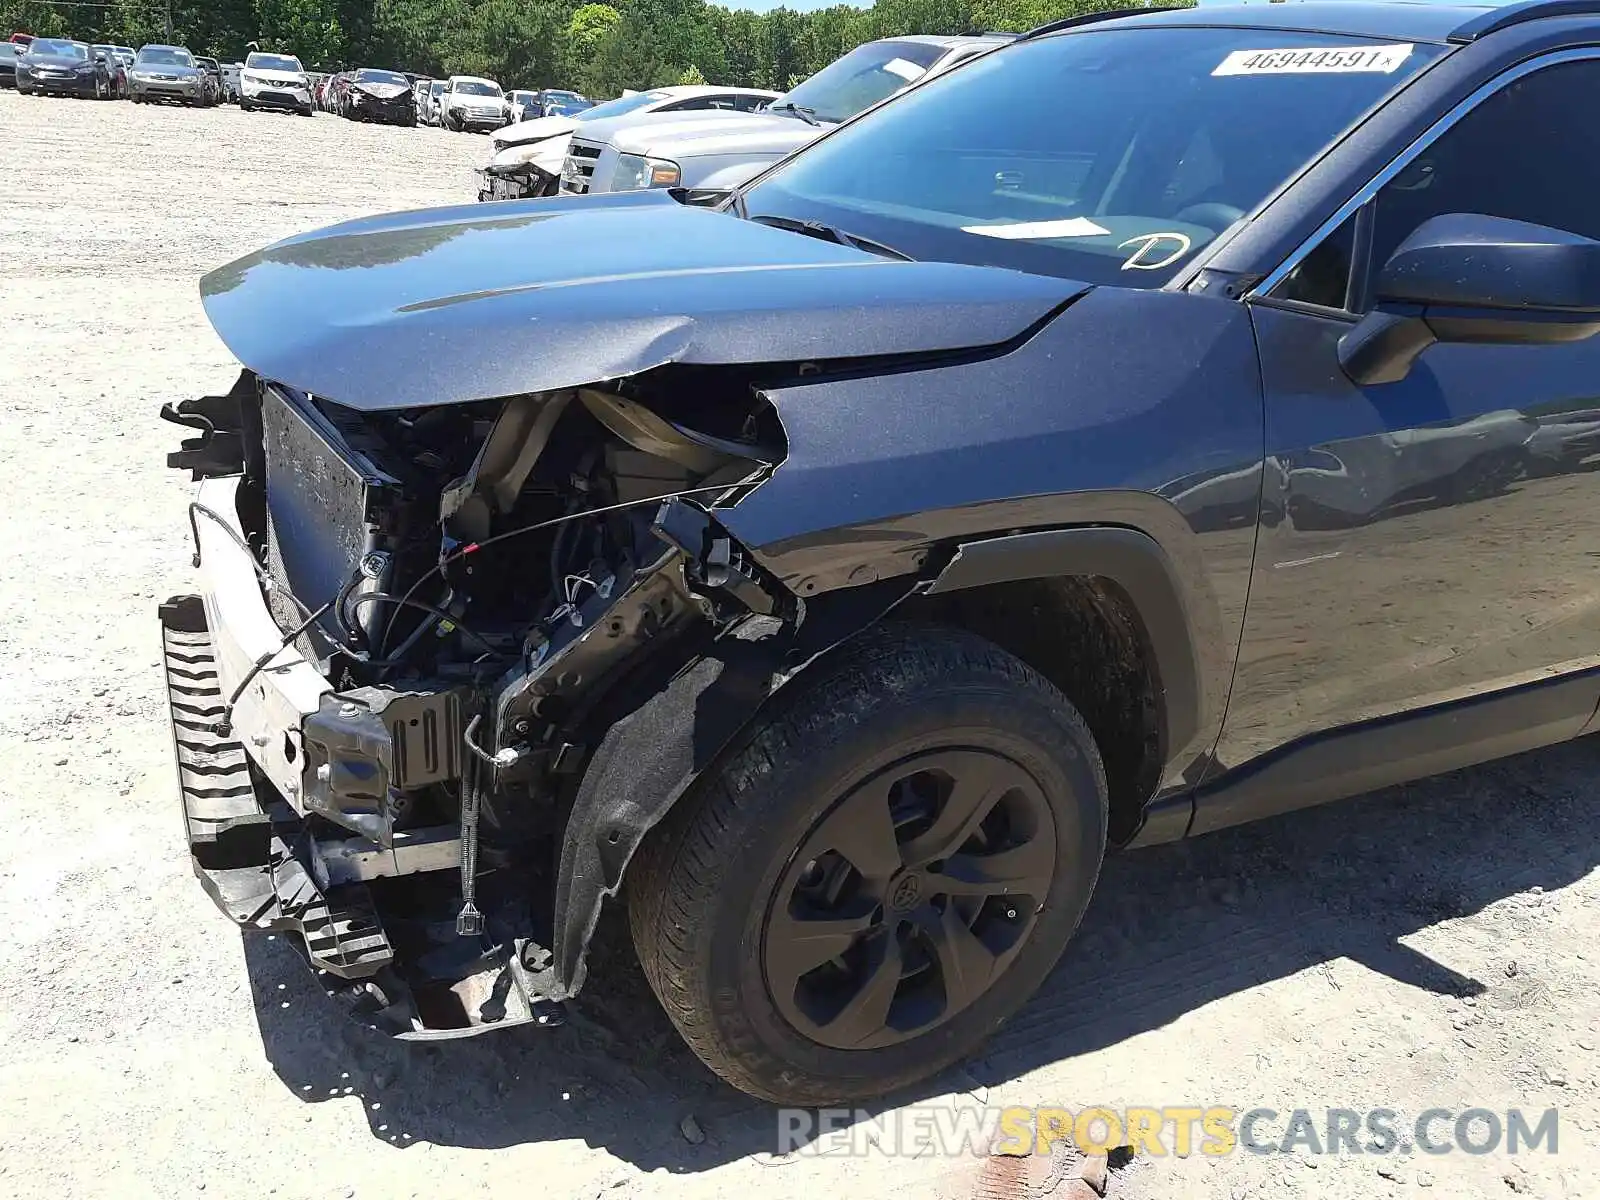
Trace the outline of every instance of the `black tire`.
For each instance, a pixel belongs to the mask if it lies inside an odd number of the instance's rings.
[[[645,974],[675,1026],[701,1061],[737,1088],[773,1103],[812,1106],[879,1097],[936,1073],[974,1050],[1037,991],[1075,932],[1096,883],[1105,846],[1108,798],[1100,754],[1086,725],[1066,698],[1038,673],[991,643],[965,631],[929,626],[890,626],[870,633],[792,683],[758,718],[746,740],[677,804],[641,847],[626,880],[632,937]],[[860,893],[847,897],[874,927],[834,958],[795,977],[786,1001],[772,983],[770,945],[814,945],[814,931],[795,942],[769,942],[769,931],[801,925],[789,906],[820,866],[810,855],[845,810],[883,794],[894,851],[884,891],[851,863],[851,852],[821,856]],[[883,1029],[854,1050],[830,1036],[853,1002],[807,1032],[797,997],[821,972],[836,980],[857,947],[894,948],[891,972],[864,967],[859,1001],[880,977],[888,980]],[[986,815],[975,827],[948,815],[960,783],[905,826],[906,784],[929,778],[921,764],[970,761],[999,764],[1021,788],[981,780],[963,794],[985,794],[969,811]],[[1018,848],[1031,854],[1039,903],[1027,903],[988,872],[983,897],[955,899],[937,886],[967,872],[953,863],[979,863]],[[992,971],[959,1007],[946,1002],[932,1022],[914,1007],[911,1022],[890,1018],[904,1002],[924,1003],[933,985],[946,998],[971,960]],[[916,844],[957,847],[918,871]],[[1021,797],[1036,815],[1013,827],[1009,806]],[[980,942],[990,959],[962,957]]]

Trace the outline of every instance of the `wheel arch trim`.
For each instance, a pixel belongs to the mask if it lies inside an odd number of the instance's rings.
[[[1133,528],[1102,526],[1017,533],[962,543],[928,590],[933,595],[993,584],[1065,576],[1107,578],[1120,587],[1133,603],[1146,637],[1162,705],[1162,753],[1167,763],[1176,759],[1210,728],[1204,673],[1196,637],[1196,605],[1189,600],[1174,563],[1155,539]]]

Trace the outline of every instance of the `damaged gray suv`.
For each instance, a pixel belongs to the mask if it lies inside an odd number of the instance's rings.
[[[291,238],[214,271],[201,284],[207,317],[244,368],[231,390],[164,410],[192,433],[170,460],[200,482],[191,513],[201,588],[162,607],[166,672],[190,850],[200,882],[240,927],[294,931],[325,986],[367,1024],[413,1040],[556,1022],[589,979],[585,959],[603,905],[624,902],[645,975],[696,1055],[735,1086],[782,1103],[877,1097],[971,1053],[1045,981],[1085,912],[1107,848],[1148,845],[1577,736],[1593,728],[1600,694],[1600,561],[1572,552],[1600,509],[1595,378],[1600,377],[1600,134],[1588,116],[1600,87],[1599,12],[1555,0],[1497,9],[1310,3],[1082,19],[1038,31],[844,123],[709,210],[660,191],[394,213]]]

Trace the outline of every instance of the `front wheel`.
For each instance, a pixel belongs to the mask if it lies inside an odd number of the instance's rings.
[[[821,1105],[876,1097],[929,1076],[972,1052],[1028,999],[1052,969],[1080,921],[1097,879],[1106,838],[1107,792],[1099,750],[1079,714],[1051,683],[995,645],[961,630],[909,626],[873,631],[806,674],[773,700],[745,744],[676,806],[642,846],[628,881],[632,938],[650,984],[687,1043],[711,1069],[747,1093],[784,1105]]]

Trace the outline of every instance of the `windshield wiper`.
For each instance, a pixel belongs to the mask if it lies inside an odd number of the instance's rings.
[[[791,101],[780,104],[769,105],[767,111],[783,111],[799,117],[811,126],[820,127],[821,122],[816,118],[814,108],[796,105]]]
[[[914,261],[911,256],[883,243],[859,236],[821,222],[762,214],[747,219],[777,228],[785,229],[877,255],[902,261]]]

